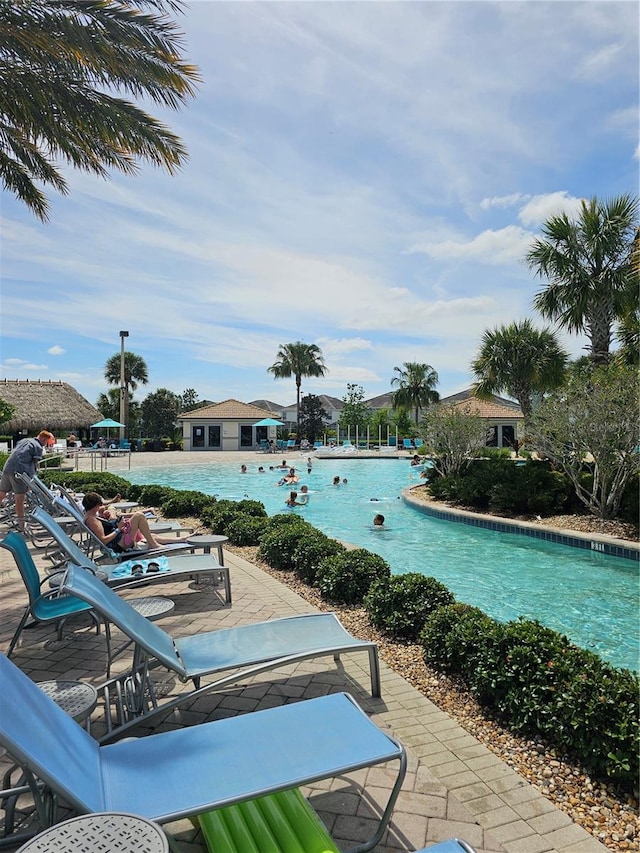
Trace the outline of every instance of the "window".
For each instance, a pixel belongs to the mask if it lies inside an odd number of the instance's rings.
[[[253,425],[240,425],[240,446],[244,448],[253,446]]]

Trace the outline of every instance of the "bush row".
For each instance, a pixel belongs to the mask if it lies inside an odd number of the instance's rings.
[[[180,491],[160,486],[134,486],[112,474],[66,474],[65,486],[87,489],[87,485],[107,496],[118,493],[162,509],[163,514],[197,516],[212,532],[228,536],[232,544],[258,547],[258,557],[274,568],[295,573],[303,582],[317,587],[325,601],[364,606],[373,625],[395,640],[419,642],[428,665],[463,682],[478,700],[506,726],[527,737],[538,738],[582,764],[592,774],[619,782],[628,791],[636,782],[639,745],[639,681],[636,674],[607,665],[594,654],[575,646],[563,635],[527,619],[502,624],[476,608],[456,602],[451,592],[436,579],[416,573],[392,576],[388,565],[382,558],[363,549],[347,549],[293,513],[268,516],[261,502],[220,500],[196,491]]]
[[[563,473],[553,470],[549,462],[529,459],[516,464],[509,458],[502,457],[492,448],[495,454],[488,458],[476,459],[458,474],[440,477],[434,469],[427,469],[430,492],[436,500],[443,500],[475,508],[482,511],[486,510],[509,515],[537,515],[546,516],[564,512],[575,513],[585,513],[585,507],[578,499],[573,485]],[[623,495],[619,516],[621,520],[637,523],[640,504],[640,476],[636,476],[628,483]],[[591,492],[593,475],[586,467],[581,478],[586,491]]]

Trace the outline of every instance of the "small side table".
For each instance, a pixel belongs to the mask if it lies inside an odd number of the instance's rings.
[[[190,544],[203,548],[203,554],[210,554],[213,546],[217,551],[218,561],[219,565],[224,566],[223,544],[228,542],[228,537],[223,535],[213,535],[200,534],[189,536],[186,541]]]
[[[72,717],[78,723],[84,722],[86,729],[90,733],[90,717],[97,704],[98,696],[97,690],[91,685],[85,682],[62,680],[36,682],[41,690],[49,696],[55,703]]]
[[[113,813],[97,813],[79,816],[50,827],[21,847],[16,853],[77,853],[81,851],[104,850],[113,853],[169,853],[169,846],[167,836],[158,825],[139,816],[115,812]]]

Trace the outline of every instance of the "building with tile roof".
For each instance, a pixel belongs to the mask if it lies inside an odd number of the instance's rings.
[[[275,412],[233,399],[229,399],[218,403],[204,406],[180,415],[178,421],[182,428],[183,444],[184,450],[225,451],[260,449],[261,441],[275,439],[276,427],[270,426],[255,426],[259,421],[273,416]]]
[[[516,447],[516,441],[520,442],[523,438],[524,417],[518,404],[505,398],[494,396],[489,400],[484,400],[475,396],[472,388],[441,399],[438,405],[451,405],[457,408],[469,409],[470,413],[478,415],[486,421],[487,432],[486,447]]]

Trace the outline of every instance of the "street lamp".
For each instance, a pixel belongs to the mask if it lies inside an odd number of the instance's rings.
[[[125,338],[129,336],[129,331],[120,331],[119,334],[121,341],[120,364],[120,410],[119,417],[120,423],[125,425],[120,428],[120,443],[122,447],[124,440],[127,421],[126,418],[126,400],[125,371],[125,361],[124,357],[125,349]]]

